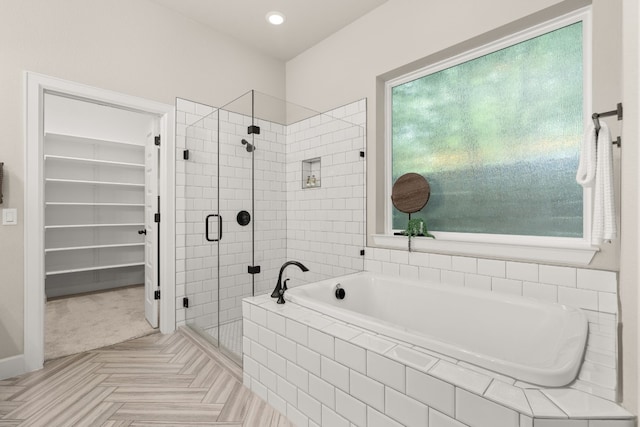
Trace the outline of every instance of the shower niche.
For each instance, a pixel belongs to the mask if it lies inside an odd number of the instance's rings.
[[[321,187],[321,157],[315,157],[317,158],[302,160],[302,188],[304,189]]]
[[[288,260],[297,260],[310,268],[307,273],[286,270],[292,286],[364,270],[364,257],[360,255],[365,243],[365,178],[365,161],[358,156],[365,146],[364,126],[366,104],[364,100],[326,113],[321,113],[251,90],[223,107],[216,108],[179,99],[177,103],[178,117],[178,151],[189,151],[188,159],[177,159],[176,194],[177,218],[177,259],[176,263],[178,298],[188,297],[188,308],[178,308],[177,318],[207,338],[240,363],[242,351],[242,298],[270,293],[275,285],[280,267]],[[212,215],[219,217],[219,240],[211,242],[205,238],[206,218]],[[246,212],[240,219],[238,212]]]

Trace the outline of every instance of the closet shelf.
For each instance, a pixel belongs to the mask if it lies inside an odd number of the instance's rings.
[[[40,160],[43,173],[40,178],[45,211],[44,222],[40,227],[45,242],[40,254],[44,259],[45,290],[48,296],[62,296],[141,283],[145,281],[145,251],[149,242],[143,235],[149,207],[145,189],[147,167],[152,167],[154,172],[158,165],[148,163],[148,150],[157,151],[153,134],[147,135],[147,130],[156,126],[157,118],[88,102],[60,98],[53,94],[47,94],[44,129],[41,134],[42,152]],[[154,196],[151,201],[158,204]]]
[[[45,139],[52,140],[59,140],[68,141],[86,144],[112,144],[127,145],[137,147],[143,149],[145,148],[144,144],[140,144],[128,141],[121,141],[104,139],[85,137],[70,134],[54,133],[49,133],[45,133]]]
[[[47,183],[61,183],[84,184],[94,185],[115,186],[128,186],[133,187],[144,188],[145,184],[134,183],[114,182],[100,181],[82,180],[62,179],[46,178],[45,181]]]
[[[43,157],[47,160],[65,161],[85,163],[105,165],[117,166],[139,168],[143,168],[146,166],[143,164],[106,160],[85,158],[65,156],[55,155],[46,155]]]
[[[99,249],[110,248],[136,247],[141,247],[145,245],[143,241],[142,243],[129,243],[113,244],[95,245],[83,246],[71,247],[51,248],[45,249],[45,253],[54,252],[74,251],[79,250]]]
[[[144,262],[136,262],[138,263],[119,264],[103,266],[99,266],[80,268],[70,269],[64,270],[46,271],[46,276],[65,274],[81,272],[102,270],[122,268],[131,267],[144,266]]]
[[[121,223],[119,224],[81,224],[59,225],[48,225],[43,228],[48,229],[55,229],[76,228],[80,228],[103,227],[132,227],[136,226],[136,227],[146,225],[143,223]]]
[[[110,207],[143,207],[146,205],[139,203],[141,204],[131,203],[104,203],[82,202],[46,202],[45,205],[48,206],[87,206]]]

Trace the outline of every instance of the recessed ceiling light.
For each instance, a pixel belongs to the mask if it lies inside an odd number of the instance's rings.
[[[267,21],[273,25],[281,25],[285,20],[285,15],[280,12],[276,11],[272,11],[268,13],[267,13],[266,17]]]

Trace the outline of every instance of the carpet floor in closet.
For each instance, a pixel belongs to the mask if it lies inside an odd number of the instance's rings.
[[[145,320],[144,299],[144,286],[135,286],[76,296],[54,299],[46,302],[45,331],[45,360],[49,360],[111,345],[157,332]]]

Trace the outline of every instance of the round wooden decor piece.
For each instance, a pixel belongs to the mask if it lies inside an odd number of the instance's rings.
[[[414,213],[420,211],[427,203],[430,197],[430,187],[426,179],[422,176],[416,173],[407,173],[397,179],[392,188],[391,200],[395,208],[404,213]]]

